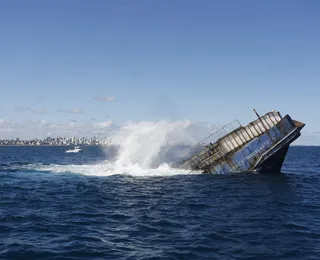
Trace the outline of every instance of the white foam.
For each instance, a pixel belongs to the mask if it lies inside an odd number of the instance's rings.
[[[143,121],[138,123],[131,122],[121,128],[117,133],[110,137],[113,142],[119,145],[118,153],[113,161],[108,161],[95,165],[51,165],[47,166],[39,165],[36,166],[37,170],[44,171],[49,171],[57,173],[63,173],[70,172],[78,174],[96,176],[108,176],[116,174],[126,174],[134,176],[170,176],[180,174],[190,174],[190,170],[183,170],[169,167],[172,160],[169,156],[173,157],[177,160],[189,156],[192,151],[192,146],[181,149],[181,147],[168,146],[167,143],[192,143],[200,139],[196,132],[200,130],[203,136],[209,134],[213,128],[204,127],[197,127],[189,121],[177,121],[173,122],[163,121],[155,122]],[[198,172],[192,172],[192,174],[198,174]]]
[[[106,176],[117,175],[117,174],[134,176],[138,177],[147,176],[169,176],[191,174],[199,174],[196,172],[191,172],[188,170],[184,170],[173,168],[166,164],[160,165],[159,167],[152,169],[146,169],[142,168],[137,164],[126,167],[122,167],[119,171],[114,169],[114,163],[105,163],[107,164],[87,165],[60,165],[56,164],[48,165],[30,165],[26,168],[29,170],[43,171],[47,171],[59,174],[67,173],[71,173],[89,176]]]

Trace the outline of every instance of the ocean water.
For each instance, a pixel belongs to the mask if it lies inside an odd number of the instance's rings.
[[[0,147],[0,259],[212,259],[320,259],[320,147],[308,147],[294,146],[290,148],[281,174],[272,173],[262,174],[243,173],[234,175],[207,175],[174,170],[167,165],[160,165],[153,169],[144,167],[134,162],[124,165],[114,160],[114,151],[104,150],[99,147],[84,147],[83,153],[73,154],[65,154],[66,147]]]

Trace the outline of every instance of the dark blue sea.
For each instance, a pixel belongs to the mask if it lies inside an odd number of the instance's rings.
[[[193,259],[320,259],[320,147],[306,147],[294,146],[290,148],[281,174],[272,173],[264,174],[241,173],[233,175],[177,174],[165,169],[141,172],[135,169],[111,173],[104,168],[103,161],[108,158],[108,152],[98,147],[84,147],[83,153],[65,154],[66,147],[0,147],[0,259]]]

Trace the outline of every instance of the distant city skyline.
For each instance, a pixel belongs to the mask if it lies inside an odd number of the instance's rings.
[[[0,140],[0,145],[3,146],[25,146],[30,145],[34,146],[53,145],[67,146],[68,145],[97,145],[108,144],[109,140],[105,139],[91,138],[76,138],[74,137],[70,138],[66,138],[62,137],[56,138],[46,137],[48,138],[42,139],[23,140],[18,138],[14,139],[8,139]]]
[[[307,124],[301,137],[293,144],[320,145],[320,124],[318,118],[320,90],[319,62],[320,58],[320,2],[287,0],[281,1],[201,1],[189,0],[155,1],[97,0],[93,2],[82,0],[58,1],[5,1],[0,2],[1,39],[0,44],[0,139],[15,138],[27,139],[63,136],[110,136],[130,122],[148,122],[190,120],[200,128],[205,124],[224,125],[237,118],[244,125],[254,119],[253,107],[261,114],[276,109],[284,115],[288,113],[294,118]]]

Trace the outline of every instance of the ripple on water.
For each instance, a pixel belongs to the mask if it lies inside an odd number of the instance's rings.
[[[320,171],[311,161],[320,160],[320,148],[313,149],[295,147],[290,152],[284,173],[279,175],[240,174],[235,176],[185,175],[150,177],[146,176],[138,177],[118,175],[108,176],[86,176],[74,173],[56,172],[44,172],[29,168],[25,170],[27,162],[23,159],[20,164],[11,165],[8,159],[0,164],[0,258],[7,259],[193,259],[320,259],[320,221],[316,216],[320,215]],[[14,171],[5,170],[13,166]],[[47,159],[39,157],[44,163]]]

